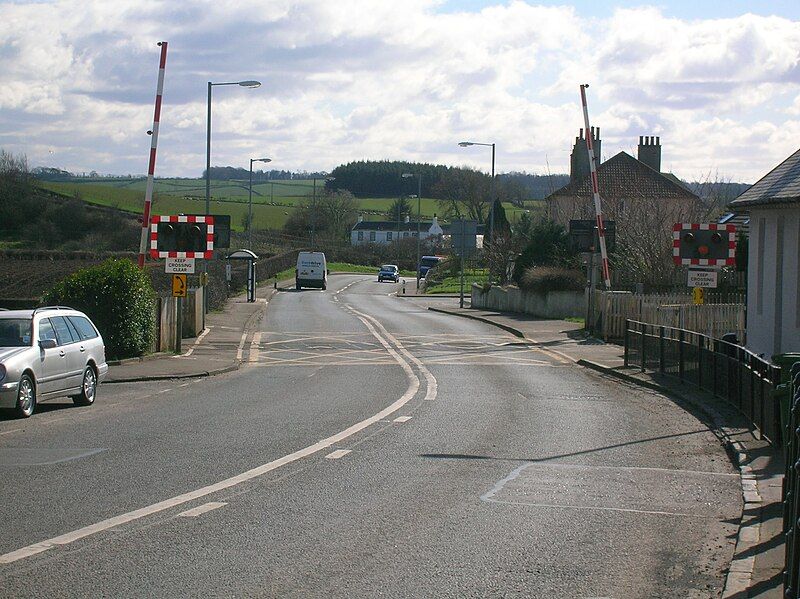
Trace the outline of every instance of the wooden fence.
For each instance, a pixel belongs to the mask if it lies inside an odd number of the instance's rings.
[[[707,303],[700,305],[693,304],[691,296],[684,294],[636,294],[625,292],[594,290],[593,312],[590,319],[591,328],[606,340],[624,338],[625,320],[632,320],[694,331],[716,339],[729,332],[736,333],[740,342],[744,342],[745,330],[745,306],[743,294],[721,295],[708,294],[706,298]]]

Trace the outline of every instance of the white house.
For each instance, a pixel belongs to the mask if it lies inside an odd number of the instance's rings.
[[[418,223],[410,221],[407,217],[405,222],[389,221],[364,221],[362,216],[351,231],[351,245],[358,245],[370,243],[387,244],[401,239],[416,238],[418,230]],[[423,241],[434,238],[441,238],[445,232],[435,215],[432,221],[424,222],[419,222],[420,237]]]
[[[768,358],[775,354],[800,351],[800,150],[799,149],[731,203],[731,208],[738,213],[749,212],[748,288],[747,296],[747,345],[749,349]]]

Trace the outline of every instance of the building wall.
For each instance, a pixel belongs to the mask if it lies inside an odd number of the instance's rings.
[[[749,349],[768,358],[775,354],[789,352],[800,352],[800,243],[800,208],[764,207],[751,210],[748,268],[747,333],[747,345]]]
[[[387,231],[351,230],[351,245],[361,245],[371,243],[385,244],[395,242],[398,238],[398,231]],[[399,239],[403,239],[416,238],[416,231],[399,231]],[[422,230],[421,239],[424,240],[432,235],[428,232]],[[359,233],[362,233],[362,239],[359,239]],[[386,239],[390,233],[392,239]],[[374,238],[373,240],[370,233],[374,233]]]

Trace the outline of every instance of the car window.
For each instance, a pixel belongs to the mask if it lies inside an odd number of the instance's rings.
[[[87,318],[79,316],[68,316],[67,319],[75,328],[80,336],[83,340],[95,338],[99,335],[98,334],[91,322]]]
[[[39,321],[39,340],[42,341],[48,339],[57,340],[56,335],[51,323],[50,320],[45,318]]]
[[[31,345],[31,330],[32,322],[30,319],[10,318],[5,319],[0,319],[0,347],[19,347]]]
[[[56,317],[51,317],[50,320],[54,328],[59,345],[64,345],[80,340],[78,339],[74,339],[64,317],[60,316]]]
[[[82,338],[81,337],[74,325],[67,316],[63,318],[69,330],[73,340],[78,341]]]

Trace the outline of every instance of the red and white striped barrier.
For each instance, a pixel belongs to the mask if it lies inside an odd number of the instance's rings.
[[[168,216],[153,216],[151,220],[150,249],[151,257],[155,259],[166,258],[193,258],[210,259],[213,255],[214,227],[214,216],[201,215],[197,216],[193,215],[170,215]],[[189,251],[185,252],[177,251],[159,251],[157,245],[159,223],[201,223],[207,225],[206,240],[206,249],[203,251]]]
[[[149,227],[154,179],[154,174],[161,108],[168,42],[158,42],[161,50],[154,114],[153,127],[151,131],[151,143],[145,199],[143,214],[138,261],[139,268],[143,268],[147,249],[147,232]]]
[[[712,266],[732,266],[736,264],[735,254],[736,252],[736,226],[728,224],[708,223],[676,223],[673,227],[673,259],[676,264],[681,265]],[[693,230],[704,230],[719,231],[728,234],[728,254],[726,258],[722,259],[706,258],[682,258],[680,255],[680,244],[681,236],[684,231],[691,231]]]
[[[610,271],[607,250],[605,235],[605,230],[602,213],[601,200],[599,193],[599,187],[594,154],[592,134],[590,127],[585,89],[588,87],[588,84],[581,84],[580,89],[586,135],[586,141],[589,158],[591,179],[599,242],[601,252],[602,268],[602,275],[605,283],[606,289],[611,289]]]

